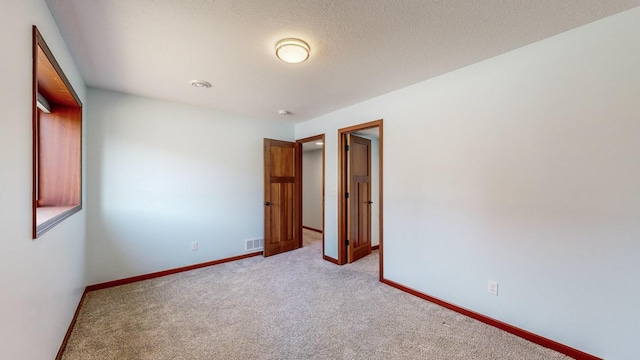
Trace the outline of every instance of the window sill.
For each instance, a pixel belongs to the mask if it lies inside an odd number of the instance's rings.
[[[36,210],[36,238],[40,236],[68,217],[81,210],[82,208],[81,203],[76,205],[66,206],[48,206],[38,207]]]

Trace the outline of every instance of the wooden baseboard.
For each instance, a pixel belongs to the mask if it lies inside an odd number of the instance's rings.
[[[372,250],[377,250],[379,249],[379,245],[373,245],[375,246],[371,246],[371,250],[374,251]]]
[[[323,233],[323,231],[319,229],[314,228],[305,226],[303,226],[303,229],[305,229],[316,232],[321,233]]]
[[[466,309],[404,286],[388,279],[381,279],[381,282],[405,292],[434,303],[464,315],[500,329],[542,346],[556,351],[578,360],[604,360],[597,357],[560,343],[495,319],[486,316],[476,312]]]
[[[141,281],[164,276],[205,267],[216,265],[228,262],[235,261],[255,256],[261,255],[263,251],[260,251],[228,258],[202,263],[187,266],[168,270],[121,279],[93,285],[87,286],[86,291],[87,292],[98,290],[121,285]]]
[[[71,334],[77,320],[78,315],[87,293],[87,289],[84,290],[73,317],[70,323],[67,331],[64,337],[61,345],[55,359],[58,360],[62,359],[62,356],[66,347]]]
[[[325,255],[323,255],[323,259],[337,265],[339,265],[338,260],[335,259]]]

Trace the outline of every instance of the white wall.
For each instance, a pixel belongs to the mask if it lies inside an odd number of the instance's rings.
[[[640,305],[640,240],[640,65],[640,7],[502,55],[295,126],[297,138],[325,132],[326,162],[325,250],[327,255],[336,257],[337,241],[337,128],[384,118],[384,275],[388,279],[606,359],[640,359]],[[487,280],[500,282],[499,297],[486,294]]]
[[[322,153],[322,149],[303,152],[303,201],[303,225],[315,229],[322,230]]]
[[[88,132],[88,268],[88,283],[92,284],[245,254],[244,240],[263,236],[263,137],[291,141],[294,137],[293,125],[280,122],[251,119],[207,109],[132,96],[90,88],[88,93],[90,125]],[[191,251],[192,241],[199,241],[199,251]]]
[[[86,106],[84,84],[67,50],[63,40],[44,1],[38,0],[8,0],[3,2],[0,14],[0,65],[1,90],[0,103],[1,114],[0,123],[0,196],[2,203],[0,210],[0,330],[0,357],[8,359],[51,359],[55,357],[84,290],[85,210],[73,215],[36,240],[31,240],[32,218],[31,212],[32,190],[32,25],[36,25],[82,101]]]

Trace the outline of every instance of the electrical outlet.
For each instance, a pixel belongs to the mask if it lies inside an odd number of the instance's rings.
[[[498,294],[498,282],[494,281],[488,281],[488,285],[487,289],[488,293],[497,296]]]
[[[191,245],[191,250],[194,251],[198,250],[198,242],[196,241],[194,242],[192,242]]]

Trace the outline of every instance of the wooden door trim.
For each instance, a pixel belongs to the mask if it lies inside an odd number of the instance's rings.
[[[299,210],[298,218],[300,219],[300,243],[301,241],[300,247],[302,247],[302,232],[303,224],[302,204],[303,198],[302,193],[303,181],[304,181],[302,173],[302,144],[310,142],[319,141],[323,141],[322,154],[322,229],[313,229],[316,230],[321,230],[322,236],[322,256],[326,261],[328,257],[325,254],[325,202],[325,149],[326,145],[325,138],[325,134],[320,134],[296,140],[300,151],[299,162],[296,166],[296,171],[299,176],[300,182],[299,190],[298,194],[299,204],[298,208]]]
[[[377,120],[348,127],[344,128],[338,130],[338,143],[339,165],[338,174],[339,178],[338,191],[340,198],[338,202],[338,264],[341,265],[345,264],[347,260],[347,250],[345,242],[346,238],[346,221],[345,217],[347,201],[344,195],[347,189],[346,168],[346,154],[344,150],[346,143],[345,134],[353,132],[377,127],[379,131],[379,219],[378,223],[379,229],[379,279],[383,280],[383,155],[383,119]]]

